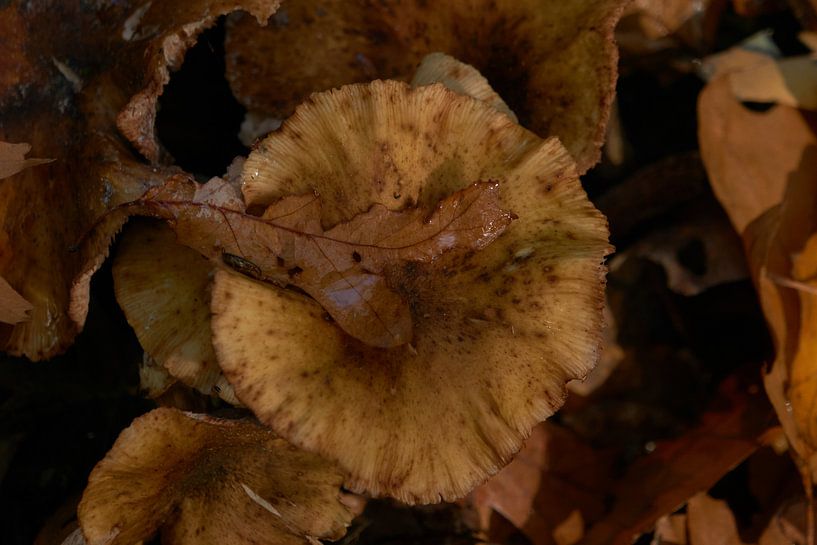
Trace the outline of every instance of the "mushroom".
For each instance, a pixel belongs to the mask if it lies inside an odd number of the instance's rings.
[[[129,545],[149,540],[160,530],[164,545],[247,543],[279,545],[315,543],[315,538],[339,539],[353,516],[339,499],[342,476],[332,464],[315,455],[298,450],[263,427],[248,421],[225,420],[161,407],[137,419],[123,431],[108,454],[93,470],[77,511],[82,530],[88,545]]]
[[[222,374],[212,347],[210,328],[209,289],[213,265],[196,252],[177,243],[175,235],[167,226],[157,223],[140,222],[129,227],[122,238],[113,265],[114,286],[117,300],[144,350],[175,378],[207,395],[214,394],[234,405],[240,404],[231,387]]]
[[[509,116],[513,121],[518,122],[517,117],[477,69],[450,56],[438,52],[427,55],[419,65],[411,81],[413,87],[441,83],[451,90],[487,103],[496,110]]]
[[[322,197],[321,222],[329,228],[379,204],[395,211],[414,206],[426,209],[476,180],[496,180],[500,205],[518,217],[496,241],[477,251],[450,251],[430,263],[396,263],[383,272],[389,285],[410,305],[414,333],[410,343],[389,349],[372,347],[352,337],[324,317],[324,311],[313,299],[226,271],[216,272],[212,297],[213,342],[220,365],[239,398],[264,423],[296,445],[334,460],[350,475],[346,483],[352,490],[391,496],[412,504],[457,499],[506,464],[520,447],[534,425],[551,415],[564,401],[566,381],[587,375],[596,362],[601,338],[605,256],[610,250],[606,220],[587,199],[568,151],[554,138],[543,140],[488,105],[437,85],[413,88],[395,81],[377,81],[313,95],[283,126],[260,143],[245,162],[243,173],[245,199],[254,205],[265,206],[286,195],[315,192]]]
[[[212,346],[210,327],[209,287],[213,265],[201,255],[177,242],[170,229],[157,224],[142,223],[128,228],[119,246],[113,269],[116,297],[144,350],[174,377],[206,394],[215,393],[232,405],[241,405],[232,388],[220,372]],[[427,85],[441,81],[454,90],[483,100],[515,119],[502,100],[474,68],[448,56],[437,53],[428,56],[421,64],[412,82],[414,86]],[[224,179],[215,178],[198,188],[192,200],[243,210],[244,204],[234,185],[240,175],[241,159]],[[161,388],[148,388],[148,392],[161,393]],[[144,376],[154,378],[158,375],[153,372]],[[155,371],[146,365],[145,370]],[[161,381],[163,387],[169,385]]]
[[[422,0],[391,2],[368,0],[343,1],[291,0],[284,4],[266,28],[261,28],[249,17],[230,18],[226,43],[228,78],[236,98],[249,109],[251,117],[285,118],[312,92],[323,91],[346,84],[381,79],[409,79],[423,56],[438,51],[454,56],[478,69],[518,115],[522,124],[542,136],[557,135],[574,157],[581,174],[597,162],[615,87],[617,58],[613,31],[627,0],[574,0],[569,2],[530,0],[496,0],[429,2]]]

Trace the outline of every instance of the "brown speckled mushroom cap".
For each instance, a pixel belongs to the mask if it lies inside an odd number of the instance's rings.
[[[130,545],[151,539],[160,530],[164,545],[213,545],[253,543],[268,545],[308,544],[318,538],[339,539],[353,516],[338,498],[342,477],[333,465],[315,455],[298,450],[263,427],[250,422],[225,420],[160,408],[135,420],[131,426],[122,432],[111,450],[92,472],[78,509],[78,518],[88,545]]]
[[[519,117],[522,124],[541,136],[558,136],[574,157],[581,173],[597,162],[614,93],[618,56],[612,32],[627,0],[492,0],[429,2],[425,0],[287,0],[263,29],[250,16],[231,19],[226,42],[227,75],[235,96],[251,113],[284,119],[312,92],[323,91],[346,84],[382,79],[409,79],[422,58],[432,52],[443,52],[473,66],[483,74]]]
[[[359,342],[325,319],[323,309],[310,298],[222,271],[215,276],[212,299],[214,343],[219,361],[240,400],[268,425],[294,443],[338,461],[350,475],[346,484],[355,490],[391,496],[410,503],[457,499],[508,462],[535,424],[551,415],[563,403],[566,381],[587,375],[597,360],[602,324],[604,257],[610,250],[606,220],[585,197],[569,154],[556,139],[543,140],[488,105],[437,85],[413,88],[398,82],[375,82],[315,95],[251,154],[244,166],[245,194],[255,204],[269,203],[283,195],[316,192],[322,197],[322,222],[329,227],[379,204],[395,209],[416,205],[430,210],[440,199],[478,180],[498,180],[501,205],[518,216],[497,240],[477,252],[450,251],[429,264],[396,263],[384,272],[390,286],[410,303],[415,334],[410,344],[390,349],[378,349]]]
[[[144,350],[175,378],[207,395],[216,395],[235,406],[238,402],[231,387],[222,374],[213,349],[210,323],[209,290],[213,267],[212,263],[198,253],[176,242],[176,236],[170,228],[163,224],[142,220],[129,225],[123,236],[113,263],[114,286],[117,300]]]

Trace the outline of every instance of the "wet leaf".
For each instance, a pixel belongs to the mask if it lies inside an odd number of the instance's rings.
[[[696,493],[707,490],[725,474],[758,448],[757,439],[772,423],[772,411],[756,385],[746,385],[733,376],[721,385],[719,395],[711,408],[703,414],[700,424],[676,439],[658,442],[654,451],[632,463],[613,488],[614,501],[612,509],[590,529],[583,545],[607,544],[622,545],[629,544],[642,533],[650,530],[658,518],[674,511]]]
[[[412,327],[409,306],[400,295],[389,287],[381,273],[391,265],[404,261],[431,262],[443,253],[452,250],[479,250],[500,236],[514,216],[499,207],[497,183],[478,182],[442,200],[431,214],[419,207],[397,212],[375,204],[368,211],[328,230],[321,226],[321,200],[317,194],[287,197],[268,207],[261,217],[249,215],[237,210],[191,200],[196,185],[177,177],[172,183],[152,191],[122,209],[169,220],[180,242],[216,261],[232,265],[239,259],[246,274],[284,286],[291,285],[301,289],[314,298],[347,333],[373,346],[392,347],[410,342]]]

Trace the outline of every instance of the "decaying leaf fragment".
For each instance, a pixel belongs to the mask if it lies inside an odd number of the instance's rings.
[[[423,56],[439,51],[471,65],[481,72],[520,119],[522,124],[542,136],[558,136],[576,160],[581,173],[597,162],[613,95],[616,76],[617,51],[613,41],[613,29],[627,1],[617,0],[584,0],[568,2],[525,0],[426,2],[422,0],[387,2],[372,0],[342,1],[295,0],[285,3],[265,30],[248,17],[231,19],[226,45],[228,79],[237,98],[253,114],[285,120],[310,94],[347,84],[382,79],[410,79]]]
[[[497,206],[498,184],[486,182],[475,183],[441,201],[431,214],[419,207],[397,213],[378,204],[349,220],[325,231],[321,224],[321,200],[317,194],[287,197],[269,206],[260,218],[237,210],[191,200],[178,200],[179,195],[194,190],[186,180],[176,179],[173,183],[150,192],[127,206],[131,213],[137,211],[169,220],[180,242],[216,261],[239,267],[256,278],[269,280],[283,287],[290,285],[300,288],[316,300],[344,331],[369,345],[386,348],[403,345],[412,340],[412,321],[408,303],[388,285],[383,271],[406,262],[429,263],[451,249],[479,251],[500,236],[512,219],[512,214]],[[191,296],[204,291],[200,285],[191,288]]]
[[[496,110],[506,114],[514,121],[518,121],[517,117],[477,69],[450,56],[437,52],[424,57],[417,69],[411,81],[412,87],[441,83],[453,91],[482,101],[490,105]]]
[[[0,141],[0,180],[13,175],[27,168],[42,164],[46,164],[53,161],[53,159],[25,158],[32,147],[26,143],[10,143]]]
[[[702,492],[691,498],[687,506],[687,522],[689,541],[690,545],[743,545],[738,533],[734,515],[726,501],[714,499]]]
[[[53,158],[55,162],[18,172],[0,183],[0,275],[33,306],[29,320],[12,326],[0,326],[0,341],[5,351],[38,360],[52,356],[67,348],[83,325],[87,311],[90,277],[104,259],[110,240],[125,218],[113,217],[76,251],[71,251],[84,233],[112,208],[139,197],[149,186],[158,184],[179,170],[160,166],[151,167],[136,158],[119,135],[116,123],[132,139],[135,146],[153,160],[159,156],[153,130],[156,98],[167,78],[168,70],[177,67],[200,31],[215,22],[217,16],[247,5],[261,21],[276,9],[276,3],[262,0],[127,1],[86,3],[24,2],[3,2],[0,16],[0,142],[28,142],[39,156]]]
[[[386,282],[407,304],[413,324],[412,343],[386,349],[364,344],[324,318],[324,309],[315,300],[227,272],[217,273],[213,289],[213,338],[219,362],[240,399],[263,421],[295,443],[337,461],[350,475],[347,484],[352,490],[392,496],[413,503],[460,497],[510,460],[534,425],[553,413],[563,402],[566,381],[586,374],[596,362],[601,335],[604,269],[601,261],[609,250],[605,220],[584,196],[571,158],[555,139],[543,141],[488,105],[436,85],[413,88],[397,82],[373,82],[315,95],[275,132],[260,143],[244,164],[243,187],[248,205],[266,206],[286,195],[321,194],[320,225],[340,226],[376,206],[391,210],[431,210],[442,198],[466,190],[474,180],[496,180],[497,206],[518,216],[496,240],[478,250],[453,249],[430,262],[396,262],[382,270]]]
[[[111,450],[92,472],[78,509],[78,518],[88,545],[128,545],[149,540],[159,531],[165,545],[213,545],[229,543],[253,543],[275,545],[312,543],[318,538],[334,540],[342,537],[353,515],[338,499],[342,476],[331,464],[315,455],[297,450],[265,428],[251,422],[219,419],[161,407],[137,419],[122,432]]]

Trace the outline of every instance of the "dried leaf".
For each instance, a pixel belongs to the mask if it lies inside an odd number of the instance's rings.
[[[578,542],[584,531],[585,522],[591,523],[601,517],[605,510],[604,498],[597,491],[604,490],[609,483],[610,460],[606,460],[599,454],[566,429],[547,423],[535,427],[524,447],[510,464],[487,482],[472,492],[471,501],[478,512],[482,529],[489,532],[492,511],[498,512],[523,532],[534,545],[559,545]]]
[[[699,97],[699,136],[702,156],[715,193],[739,233],[743,233],[747,225],[782,200],[789,175],[808,176],[817,166],[817,158],[803,152],[817,144],[814,130],[817,125],[817,117],[786,106],[777,106],[766,112],[754,112],[747,109],[733,96],[728,79],[718,78],[709,83]]]
[[[687,520],[690,545],[744,545],[738,535],[735,518],[726,501],[713,499],[705,493],[701,492],[690,499],[687,506]]]
[[[293,285],[311,295],[347,333],[373,346],[390,347],[402,345],[411,341],[412,323],[407,303],[388,286],[382,273],[387,267],[405,261],[430,262],[449,250],[480,250],[497,238],[512,221],[512,214],[499,208],[497,183],[478,182],[440,202],[431,215],[419,208],[396,212],[376,204],[367,212],[327,230],[321,226],[321,201],[317,195],[287,197],[268,207],[261,218],[228,208],[177,197],[195,191],[190,182],[177,179],[170,184],[151,192],[126,206],[129,210],[169,220],[180,242],[217,262],[235,263],[236,257],[250,275],[284,286]]]
[[[30,151],[31,147],[29,144],[23,143],[14,144],[0,141],[0,180],[11,176],[27,168],[42,164],[46,164],[53,161],[53,159],[44,159],[32,158],[26,159],[25,155]]]
[[[817,187],[812,179],[817,167],[817,117],[782,105],[762,114],[747,111],[732,95],[726,77],[713,80],[703,92],[699,105],[702,150],[716,194],[744,238],[750,269],[760,295],[761,303],[775,342],[775,362],[765,380],[766,389],[804,472],[817,471],[817,429],[815,425],[814,401],[817,397],[817,385],[814,380],[817,321],[813,301],[815,280],[810,276],[817,267],[817,249],[809,241],[817,231]]]
[[[776,352],[774,364],[765,379],[767,392],[774,405],[790,443],[801,463],[801,470],[814,474],[817,449],[817,429],[814,424],[814,401],[817,397],[817,386],[814,381],[817,349],[817,313],[815,309],[817,282],[814,275],[817,270],[817,219],[813,211],[817,208],[817,190],[810,174],[814,171],[804,165],[803,169],[790,174],[786,195],[781,205],[773,208],[749,226],[745,235],[750,267],[755,278],[764,312],[773,334]],[[813,148],[805,148],[804,158],[813,155]]]
[[[687,514],[663,515],[656,523],[652,545],[687,545]]]
[[[678,293],[688,296],[696,295],[711,287],[748,278],[741,241],[719,207],[715,204],[708,206],[695,202],[680,221],[643,237],[625,251],[617,254],[609,266],[614,271],[628,259],[637,256],[645,258],[661,265],[665,271],[669,288]]]
[[[708,20],[714,17],[712,5],[717,3],[710,0],[666,0],[658,2],[651,0],[636,0],[630,3],[616,31],[616,36],[622,50],[626,53],[634,55],[642,55],[677,45],[679,41],[685,45],[698,49],[702,49],[710,37],[713,24]]]
[[[597,162],[613,95],[617,67],[613,31],[626,0],[589,0],[545,4],[532,0],[426,2],[419,0],[387,3],[364,0],[352,2],[306,0],[285,4],[268,28],[262,29],[248,17],[231,18],[227,39],[227,75],[236,98],[251,111],[283,120],[312,93],[348,84],[379,79],[409,79],[424,56],[441,51],[477,68],[520,119],[522,124],[542,136],[558,136],[576,160],[581,173]]]
[[[30,319],[28,313],[32,310],[33,306],[10,286],[6,280],[0,277],[0,322],[9,324],[13,324],[25,321]]]
[[[778,60],[769,59],[769,62],[758,63],[754,67],[733,72],[729,76],[732,91],[739,100],[754,102],[770,102],[808,110],[817,110],[817,61],[809,55]]]
[[[633,463],[619,480],[613,490],[614,498],[613,507],[605,517],[591,527],[583,545],[627,545],[644,532],[649,531],[659,517],[675,511],[688,499],[698,492],[708,490],[725,474],[758,448],[757,438],[772,424],[772,412],[764,396],[759,392],[757,386],[746,386],[733,376],[727,379],[721,386],[718,398],[709,410],[703,414],[700,424],[677,439],[659,442],[654,451]]]

